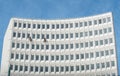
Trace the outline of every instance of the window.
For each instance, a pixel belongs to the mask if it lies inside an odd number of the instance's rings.
[[[12,43],[12,48],[16,47],[15,46],[15,43],[13,41]]]
[[[65,24],[65,28],[68,28],[68,24]]]
[[[33,29],[35,29],[36,28],[36,24],[33,24]]]
[[[80,48],[83,48],[83,43],[80,43]]]
[[[33,45],[32,43],[32,49],[36,48],[35,47],[34,43]]]
[[[48,67],[46,65],[45,70],[45,72],[48,72]]]
[[[86,65],[86,70],[89,70],[89,65]]]
[[[26,28],[26,23],[23,23],[23,28]]]
[[[33,69],[33,66],[30,66],[30,70],[32,73]]]
[[[26,44],[26,49],[29,49],[29,44]]]
[[[17,22],[14,22],[14,27],[17,27]]]
[[[65,71],[68,72],[69,71],[69,67],[67,66],[65,66]]]
[[[80,37],[83,37],[83,32],[80,32]]]
[[[44,72],[42,71],[44,70],[42,66],[40,68],[40,72]]]
[[[11,59],[15,58],[14,57],[14,54],[12,52],[11,54]]]
[[[111,22],[111,17],[107,17],[107,22]]]
[[[19,67],[20,70],[18,71],[23,71],[23,66],[20,65],[20,69]]]
[[[85,46],[87,49],[88,45],[88,42],[85,42]]]
[[[90,53],[90,58],[93,58],[94,57],[94,53]]]
[[[59,45],[57,43],[56,47],[57,51],[59,49]]]
[[[65,34],[65,38],[68,38],[68,34]]]
[[[109,51],[107,50],[105,50],[105,55],[108,56],[109,55]]]
[[[103,30],[105,35],[106,32],[107,34],[107,29],[105,28]]]
[[[49,60],[49,56],[46,55],[45,58],[46,61]]]
[[[90,42],[90,47],[93,47],[93,41]]]
[[[21,37],[21,33],[18,33],[18,38],[20,38]]]
[[[83,58],[84,60],[84,54],[80,54],[82,60]]]
[[[97,25],[97,20],[94,20],[94,25]]]
[[[25,47],[23,42],[21,45],[21,49],[24,49]]]
[[[64,24],[61,24],[61,28],[63,29],[64,28]]]
[[[50,28],[49,25],[49,24],[46,25],[47,27],[48,30]]]
[[[56,72],[59,72],[59,67],[56,67]]]
[[[103,40],[100,40],[100,45],[103,45]]]
[[[31,55],[31,60],[34,60],[34,55]]]
[[[85,53],[85,57],[86,59],[89,58],[89,53]]]
[[[62,66],[60,68],[62,73],[64,71],[64,67]]]
[[[54,72],[54,68],[55,67],[51,66],[51,72]]]
[[[103,18],[103,23],[106,23],[106,18]]]
[[[106,62],[106,66],[107,68],[110,67],[110,62]]]
[[[102,33],[102,29],[100,29],[99,32],[100,36]]]
[[[73,38],[73,33],[70,33],[70,38]]]
[[[79,71],[79,66],[77,64],[76,69],[76,71]]]
[[[19,70],[18,69],[18,65],[15,65],[15,71]]]
[[[42,43],[41,45],[41,50],[45,49],[44,48],[44,45]]]
[[[64,60],[64,55],[62,55],[60,56],[61,60]]]
[[[28,24],[28,28],[31,28],[31,24]]]
[[[55,26],[56,25],[52,24],[52,29],[55,29]]]
[[[78,38],[78,33],[75,33],[75,37]]]
[[[99,52],[101,53],[101,56],[104,56],[104,51]]]
[[[61,49],[64,49],[64,46],[65,45],[61,44]]]
[[[39,50],[39,44],[36,44],[36,49]]]
[[[28,55],[25,55],[25,60],[28,60]]]
[[[83,24],[84,23],[80,22],[80,27],[83,27]]]
[[[70,55],[70,60],[73,60],[74,58],[74,56],[72,55]]]
[[[98,20],[99,22],[100,25],[102,22],[102,20],[101,19]]]
[[[16,32],[13,32],[13,37],[16,37]]]
[[[115,62],[113,61],[111,61],[111,66],[114,67],[115,66]]]
[[[65,59],[68,60],[69,60],[69,55],[65,55]]]
[[[53,33],[51,37],[53,38],[50,39],[54,39],[55,37]]]
[[[59,60],[59,57],[60,56],[56,55],[56,60]]]
[[[76,59],[79,59],[79,54],[76,54]]]
[[[53,50],[54,49],[54,45],[51,45],[51,49]]]
[[[38,72],[38,66],[35,66],[35,72]]]
[[[73,49],[73,44],[70,44],[70,49]]]
[[[56,29],[59,29],[59,24],[57,24],[56,27]]]
[[[39,55],[36,55],[36,60],[39,60]]]
[[[70,28],[73,28],[73,23],[70,23]]]
[[[49,39],[49,34],[46,34],[46,38]]]
[[[18,44],[17,42],[17,48],[21,47],[20,46],[19,42]]]
[[[35,34],[32,34],[32,38],[35,39]]]
[[[84,26],[87,26],[87,22],[84,22]]]
[[[100,68],[100,64],[98,62],[96,65],[96,69],[99,69]]]
[[[99,57],[100,56],[98,51],[97,53],[96,51],[96,57]]]
[[[70,66],[70,71],[74,71],[74,66]]]
[[[21,27],[21,23],[20,22],[18,27],[20,28]]]
[[[88,21],[90,27],[92,25],[92,21]]]
[[[56,39],[59,39],[59,34],[56,34]]]
[[[89,36],[92,36],[93,35],[91,30],[90,32],[89,30]]]
[[[40,39],[40,34],[37,34],[37,39]]]
[[[112,32],[112,30],[110,26],[108,29],[108,32]]]
[[[104,68],[105,68],[105,63],[101,63],[101,67]]]
[[[22,60],[24,59],[24,55],[22,53],[20,56],[21,61]]]
[[[68,44],[65,44],[65,49],[68,49],[69,48]]]
[[[91,70],[95,69],[94,68],[94,64],[91,64]]]
[[[114,54],[114,50],[112,49],[110,49],[110,54],[113,55]]]
[[[44,60],[44,56],[42,54],[40,58],[41,58],[41,61]]]
[[[25,38],[25,33],[22,33],[22,38]]]
[[[112,38],[109,38],[109,43],[113,43],[113,42]]]
[[[79,48],[79,44],[77,42],[75,45],[76,48]]]
[[[38,24],[37,27],[37,29],[40,29],[40,24]]]
[[[13,65],[10,65],[10,70],[13,70]]]
[[[87,37],[88,36],[88,32],[85,32],[85,37]]]
[[[84,65],[81,65],[81,71],[85,70],[84,69]]]
[[[45,29],[45,24],[42,24],[42,29]]]
[[[78,23],[75,23],[75,27],[77,28],[78,27]]]
[[[108,44],[108,39],[104,39],[104,43],[107,44]]]
[[[51,58],[52,62],[54,60],[54,56],[52,54]]]
[[[95,41],[95,46],[98,46],[98,41]]]
[[[64,39],[64,34],[61,34],[61,39]]]
[[[96,35],[98,35],[98,30],[95,30],[94,33]]]

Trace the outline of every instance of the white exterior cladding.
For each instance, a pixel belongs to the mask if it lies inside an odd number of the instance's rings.
[[[7,30],[5,35],[3,49],[2,57],[1,70],[1,76],[6,76],[8,75],[9,65],[11,72],[11,76],[118,76],[117,65],[116,50],[115,46],[114,29],[113,24],[112,13],[106,13],[104,14],[88,17],[72,19],[56,20],[39,20],[25,19],[13,18],[11,19]],[[44,42],[44,38],[46,38],[46,42]],[[31,37],[32,41],[29,41]]]

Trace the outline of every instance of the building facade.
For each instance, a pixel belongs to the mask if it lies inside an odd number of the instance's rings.
[[[55,20],[41,20],[13,18],[11,19],[6,32],[4,39],[1,68],[1,73],[3,76],[7,76],[9,72],[10,76],[117,76],[118,74],[117,60],[116,51],[116,47],[114,31],[113,20],[112,13],[110,12],[108,13],[104,13],[104,14],[87,17],[71,19]]]

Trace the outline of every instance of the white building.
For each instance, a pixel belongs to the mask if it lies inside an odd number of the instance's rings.
[[[13,18],[11,19],[6,32],[4,39],[1,68],[1,76],[7,76],[8,74],[9,68],[10,66],[10,72],[11,76],[117,76],[118,74],[117,62],[116,49],[114,30],[113,22],[112,13],[107,13],[103,14],[89,17],[77,18],[73,19],[53,20],[39,20],[29,19]]]

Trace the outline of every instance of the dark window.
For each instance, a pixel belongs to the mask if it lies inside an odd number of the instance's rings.
[[[26,28],[26,23],[23,23],[23,28]]]
[[[38,24],[37,27],[37,29],[40,29],[40,24]]]
[[[16,32],[13,32],[13,37],[16,37]]]
[[[36,24],[33,24],[33,29],[35,29],[36,28]]]
[[[17,22],[14,22],[14,27],[17,27]]]

